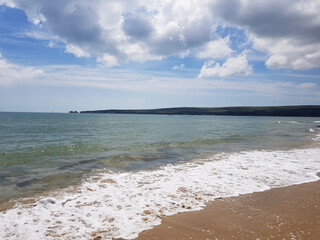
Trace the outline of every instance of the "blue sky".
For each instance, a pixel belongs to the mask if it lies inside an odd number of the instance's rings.
[[[71,110],[77,110],[178,107],[183,106],[215,107],[222,106],[254,106],[320,104],[320,17],[320,1],[310,0],[305,1],[291,0],[276,1],[248,0],[213,1],[173,0],[150,1],[140,0],[112,0],[108,1],[98,0],[43,1],[39,0],[0,0],[0,111],[65,112]]]

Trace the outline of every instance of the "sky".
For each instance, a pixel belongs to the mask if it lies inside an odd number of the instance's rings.
[[[0,0],[0,111],[47,112],[66,112],[70,110],[129,109],[176,107],[266,106],[277,105],[320,105],[320,0],[137,0]]]

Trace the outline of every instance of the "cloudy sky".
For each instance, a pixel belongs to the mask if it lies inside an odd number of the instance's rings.
[[[244,106],[320,104],[320,0],[148,0],[0,0],[0,111],[47,111],[64,112],[70,110],[85,110],[117,108],[150,108],[192,106]]]

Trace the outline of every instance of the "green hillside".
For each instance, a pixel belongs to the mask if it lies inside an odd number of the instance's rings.
[[[209,108],[187,107],[170,108],[152,109],[123,110],[117,110],[113,109],[107,110],[81,111],[80,113],[108,114],[151,114],[174,115],[224,115],[247,116],[295,116],[316,117],[320,117],[320,105],[310,105],[308,106],[278,106],[256,107],[225,107]]]

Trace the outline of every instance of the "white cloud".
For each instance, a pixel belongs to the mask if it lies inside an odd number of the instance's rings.
[[[213,64],[216,62],[212,61],[209,61],[205,62],[197,78],[215,77],[213,76],[222,77],[237,75],[248,75],[252,73],[252,69],[248,64],[246,57],[246,53],[245,52],[240,55],[236,57],[232,57],[228,59],[221,66],[219,63]]]
[[[310,83],[306,82],[306,83],[299,84],[298,87],[298,88],[305,89],[310,88],[314,88],[318,85],[314,83]]]
[[[31,19],[32,23],[36,25],[40,25],[38,26],[42,27],[42,22],[43,24],[46,20],[45,17],[41,14],[40,14],[35,17],[36,18]]]
[[[303,98],[309,97],[320,98],[320,90],[319,85],[314,82],[297,83],[286,81],[277,81],[269,80],[261,81],[261,79],[256,80],[256,76],[241,76],[234,78],[216,80],[201,78],[188,78],[176,77],[175,73],[165,72],[140,72],[129,70],[107,68],[91,68],[79,66],[61,65],[55,66],[43,66],[43,75],[41,81],[37,81],[36,84],[60,86],[70,86],[113,89],[117,90],[145,92],[152,93],[191,95],[198,94],[207,94],[209,90],[219,92],[222,90],[231,91],[237,91],[237,94],[242,94],[260,96],[278,96],[276,97],[288,96],[292,99],[296,99],[297,95]]]
[[[65,52],[73,54],[77,57],[90,57],[90,54],[84,50],[77,46],[72,44],[68,44],[67,43]]]
[[[233,27],[244,30],[254,44],[255,49],[265,52],[269,57],[266,63],[266,67],[273,68],[308,69],[320,67],[319,55],[320,29],[320,0],[227,0],[204,1],[184,0],[158,0],[154,1],[140,0],[125,1],[121,0],[81,0],[59,1],[25,0],[0,0],[1,3],[11,7],[19,8],[25,11],[30,22],[48,31],[49,35],[57,37],[66,44],[67,51],[79,57],[88,56],[95,57],[100,61],[108,56],[106,61],[108,66],[135,61],[159,60],[171,56],[195,56],[202,59],[216,59],[229,57],[232,52],[228,38],[217,39],[217,27]]]
[[[237,0],[223,1],[218,0],[211,3],[211,7],[212,13],[221,19],[227,25],[231,25],[246,30],[246,32],[254,44],[253,47],[258,50],[264,51],[269,57],[265,65],[269,68],[305,69],[320,68],[320,43],[320,0],[280,0]]]
[[[182,59],[183,59],[189,56],[190,54],[190,50],[189,49],[185,51],[181,53],[180,53],[179,57]]]
[[[190,0],[164,1],[152,1],[140,0],[124,1],[112,0],[107,2],[102,0],[81,0],[59,1],[24,0],[4,1],[9,6],[19,8],[25,11],[30,22],[38,25],[42,24],[52,36],[58,36],[60,41],[65,42],[67,51],[78,57],[90,55],[100,61],[108,56],[107,65],[115,65],[110,63],[110,59],[118,64],[136,61],[158,60],[170,56],[178,56],[185,57],[194,49],[212,40],[212,35],[217,25],[212,24],[210,12],[204,7],[207,3]]]
[[[51,41],[50,40],[47,46],[50,48],[54,48],[55,46],[55,42]]]
[[[222,39],[211,41],[209,42],[199,49],[199,52],[195,53],[198,58],[204,59],[209,58],[214,59],[218,59],[225,58],[231,55],[232,51],[233,50],[229,47],[230,41],[229,36]]]
[[[8,6],[9,7],[13,7],[11,8],[15,7],[15,5],[12,1],[8,0],[0,0],[0,5],[4,5],[4,4]]]
[[[5,60],[2,56],[0,52],[0,86],[2,85],[3,86],[10,85],[23,82],[30,80],[31,81],[36,77],[37,77],[43,74],[43,71],[39,69],[35,69],[34,67],[28,67],[14,64],[7,62],[6,58]]]
[[[117,60],[114,56],[108,54],[104,54],[103,56],[97,59],[97,61],[103,63],[106,67],[110,67],[118,65]]]
[[[39,69],[9,63],[4,59],[0,57],[0,86],[5,86],[20,83],[39,86],[43,85],[48,86],[68,86],[73,87],[115,89],[113,90],[153,93],[180,95],[207,95],[209,90],[211,94],[220,94],[222,90],[240,94],[259,96],[276,97],[281,97],[288,96],[288,99],[297,99],[298,95],[302,99],[310,98],[319,99],[320,95],[320,89],[317,83],[319,76],[309,81],[296,83],[287,81],[276,81],[265,79],[263,81],[256,76],[243,76],[231,77],[226,80],[222,79],[218,80],[202,78],[190,78],[176,77],[176,73],[162,71],[158,72],[142,71],[137,71],[125,69],[96,67],[88,67],[72,65],[57,65],[43,66]],[[293,78],[301,78],[298,76],[293,76]]]
[[[174,70],[176,70],[184,68],[186,66],[183,64],[179,64],[181,65],[176,65],[173,67],[171,68]]]
[[[269,53],[269,57],[266,62],[266,66],[269,68],[285,68],[298,70],[314,68],[320,67],[320,43],[301,44],[299,40],[281,39],[276,42],[272,39],[266,38],[253,38],[254,46],[257,50],[264,51]]]

